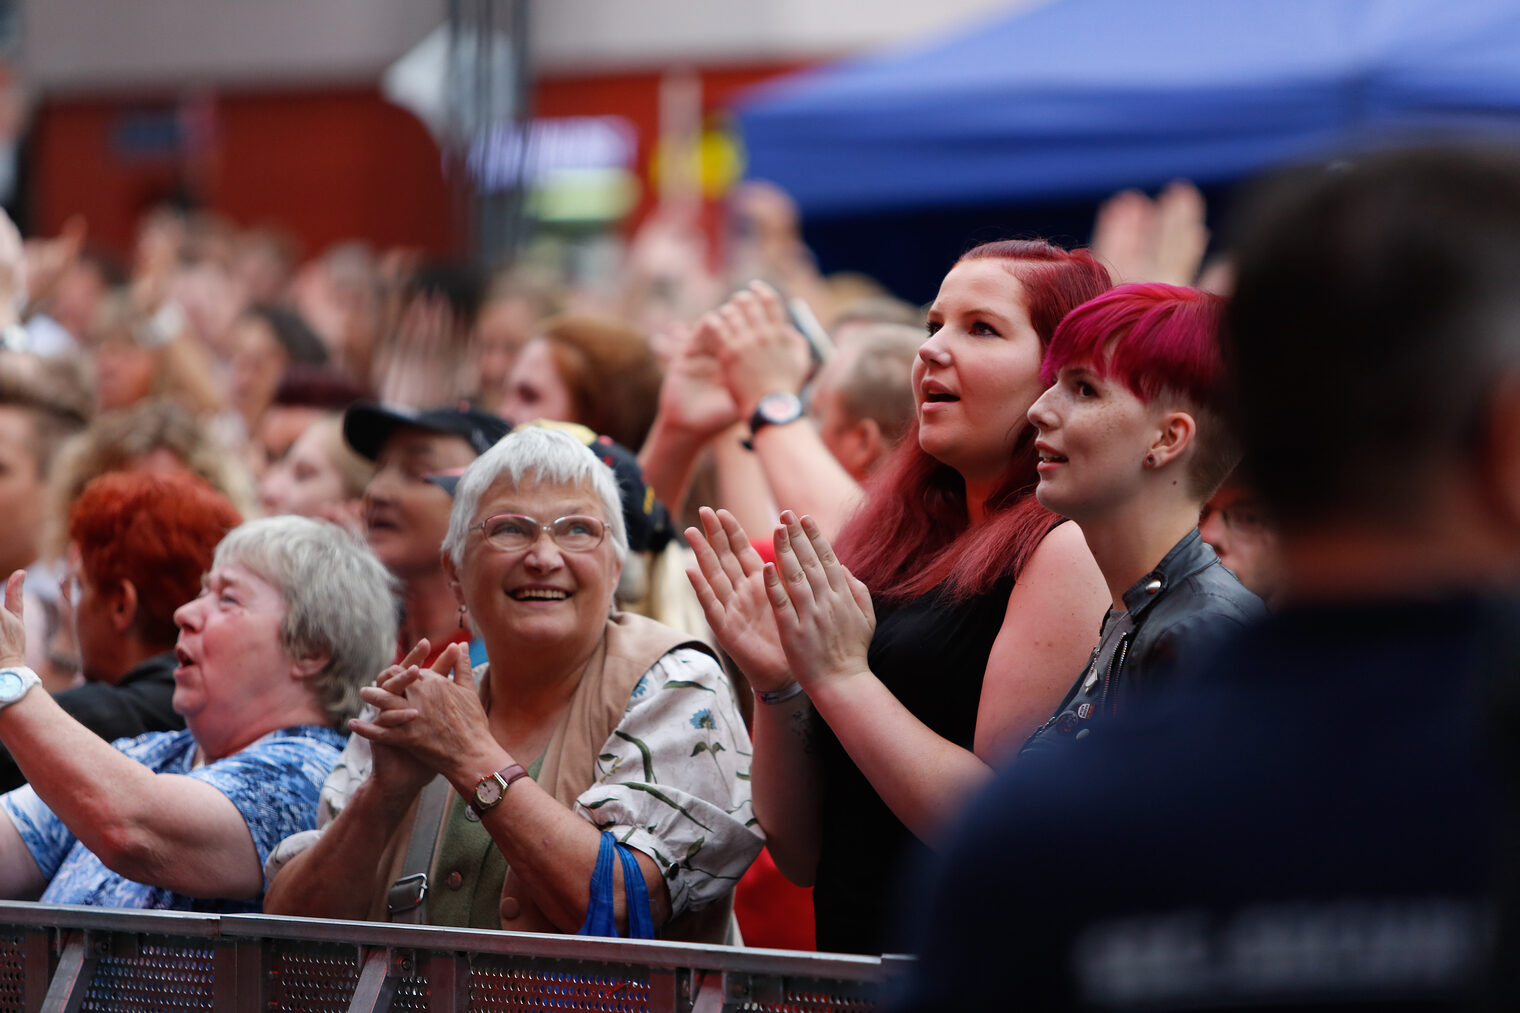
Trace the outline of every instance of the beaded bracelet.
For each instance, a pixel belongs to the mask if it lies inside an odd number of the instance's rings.
[[[756,690],[755,695],[761,703],[768,705],[778,704],[791,699],[803,692],[803,687],[795,680],[790,680],[788,684],[775,691],[764,691]]]

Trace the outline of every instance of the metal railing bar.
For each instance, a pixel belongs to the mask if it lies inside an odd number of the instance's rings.
[[[68,933],[57,968],[52,978],[42,1005],[43,1013],[77,1013],[83,1002],[87,988],[99,959],[99,944],[104,941],[96,938],[88,931],[73,931]]]
[[[195,937],[212,937],[221,934],[220,924],[221,916],[194,912],[114,909],[75,905],[43,905],[32,902],[0,901],[0,925],[35,926],[80,928]]]
[[[429,984],[428,1007],[429,1013],[465,1013],[469,1004],[468,983],[469,971],[466,958],[461,955],[446,953],[433,953],[426,957],[427,977]]]
[[[53,944],[53,932],[51,927],[33,926],[26,931],[23,944],[24,962],[24,1013],[40,1013],[56,966],[56,957]]]
[[[468,1008],[471,968],[504,966],[647,983],[650,1013],[683,1013],[697,1004],[727,1009],[738,999],[766,1001],[794,988],[870,998],[905,970],[912,958],[829,954],[696,944],[267,916],[110,909],[0,901],[0,923],[26,938],[26,1008],[29,1013],[77,1010],[101,955],[131,955],[150,937],[181,938],[193,949],[212,940],[213,986],[219,1008],[256,1013],[265,1009],[270,995],[269,962],[278,951],[317,945],[353,947],[355,973],[364,977],[353,996],[365,1009],[385,1010],[403,979],[415,970],[398,971],[391,956],[383,964],[365,963],[366,954],[406,953],[428,983],[428,1008],[439,1013],[458,1013]]]
[[[401,954],[386,948],[376,947],[363,955],[360,975],[349,1008],[350,1013],[388,1013],[400,980],[410,969],[412,959],[410,954]]]
[[[880,979],[883,961],[880,957],[726,946],[679,942],[599,938],[555,934],[463,929],[446,927],[296,918],[266,915],[228,915],[220,920],[223,935],[312,940],[444,950],[471,950],[476,952],[564,959],[648,964],[657,966],[867,981]]]

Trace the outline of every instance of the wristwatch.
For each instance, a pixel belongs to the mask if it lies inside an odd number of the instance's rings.
[[[468,805],[469,814],[476,821],[480,820],[486,811],[498,805],[504,797],[507,790],[514,782],[528,775],[527,770],[520,764],[514,763],[495,773],[485,776],[478,781]]]
[[[769,425],[784,425],[795,421],[803,416],[804,410],[801,400],[795,394],[785,391],[777,391],[765,395],[758,400],[757,407],[748,421],[752,435]]]
[[[18,701],[33,687],[41,682],[40,677],[31,668],[24,666],[0,668],[0,710]]]

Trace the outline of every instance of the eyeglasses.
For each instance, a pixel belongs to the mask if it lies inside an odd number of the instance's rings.
[[[605,523],[598,518],[585,515],[568,515],[545,524],[527,515],[502,514],[492,516],[474,527],[481,530],[487,544],[500,551],[515,552],[527,549],[537,541],[541,532],[547,533],[557,546],[568,552],[582,552],[591,550],[601,543],[605,534]]]
[[[1237,501],[1226,508],[1218,509],[1205,505],[1200,512],[1199,524],[1203,524],[1211,515],[1217,514],[1225,527],[1232,531],[1242,534],[1255,534],[1263,532],[1271,525],[1264,509],[1249,501]]]

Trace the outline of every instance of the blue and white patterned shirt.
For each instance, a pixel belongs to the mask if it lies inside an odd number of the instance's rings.
[[[324,780],[338,759],[346,737],[331,729],[317,726],[300,726],[274,731],[238,752],[201,767],[193,766],[197,745],[189,731],[155,732],[113,742],[118,750],[157,773],[179,774],[206,782],[225,794],[239,810],[250,832],[261,864],[283,837],[314,826],[317,798]],[[127,879],[109,869],[75,837],[28,784],[0,797],[0,807],[9,816],[49,884],[39,900],[44,903],[231,913],[258,912],[262,897],[235,899],[195,898]]]

